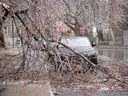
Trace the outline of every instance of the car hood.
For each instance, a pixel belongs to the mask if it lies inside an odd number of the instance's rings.
[[[76,52],[81,54],[85,54],[89,55],[94,54],[96,53],[93,47],[87,47],[89,46],[86,47],[80,46],[78,47],[69,47],[72,49]],[[62,54],[66,54],[72,52],[70,50],[64,47],[60,47],[62,48],[59,48],[59,50]]]

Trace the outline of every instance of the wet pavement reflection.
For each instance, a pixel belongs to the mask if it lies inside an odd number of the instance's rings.
[[[127,60],[128,58],[128,49],[114,49],[116,48],[109,49],[101,48],[97,48],[98,55],[101,55],[106,56],[112,59],[121,60]]]

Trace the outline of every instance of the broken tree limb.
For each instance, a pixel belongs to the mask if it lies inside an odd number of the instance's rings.
[[[103,73],[110,78],[117,80],[116,81],[128,84],[128,83],[124,82],[121,80],[115,77],[111,74],[110,74],[105,71],[99,66],[93,63],[89,60],[87,60],[89,59],[84,56],[78,53],[69,47],[64,44],[63,43],[52,40],[52,41],[49,42],[54,42],[58,43],[58,44],[63,46],[71,51],[80,57],[84,60],[86,61],[94,67]]]

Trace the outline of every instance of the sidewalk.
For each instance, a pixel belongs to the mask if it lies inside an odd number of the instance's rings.
[[[3,89],[0,93],[0,96],[54,96],[52,95],[51,94],[50,89],[50,85],[48,84],[43,85],[35,84],[28,84],[26,85],[19,83],[15,84],[11,84],[3,85],[4,91]]]
[[[101,46],[97,46],[97,48],[101,48],[114,49],[128,49],[128,46],[111,46],[103,45],[99,45]]]

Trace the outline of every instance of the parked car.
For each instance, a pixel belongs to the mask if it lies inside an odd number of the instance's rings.
[[[89,37],[66,37],[61,39],[61,43],[65,44],[67,46],[72,49],[76,52],[86,57],[92,62],[95,64],[99,63],[97,61],[97,54],[94,48],[94,46],[97,46],[93,43],[91,43],[89,39],[87,38]],[[60,45],[59,44],[58,49],[62,57],[67,56],[65,55],[69,55],[70,57],[71,53],[70,55],[70,50],[69,49],[64,47],[65,46]]]

